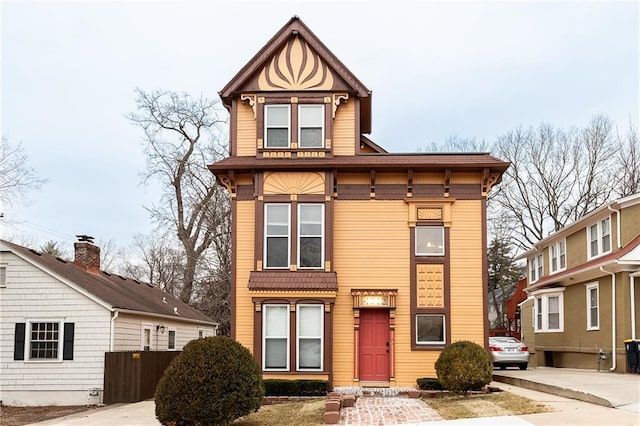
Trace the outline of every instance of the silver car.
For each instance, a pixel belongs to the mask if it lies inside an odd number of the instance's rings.
[[[526,370],[528,365],[529,356],[528,347],[523,343],[517,339],[512,337],[489,337],[489,347],[494,367],[499,367],[504,370],[508,366],[517,366],[522,370]]]

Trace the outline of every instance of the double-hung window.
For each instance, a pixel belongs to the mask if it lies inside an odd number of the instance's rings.
[[[543,271],[543,254],[538,255],[528,259],[529,265],[529,274],[530,282],[532,283],[536,281],[542,277]]]
[[[605,254],[611,251],[610,219],[611,218],[606,218],[587,228],[589,245],[589,256],[590,258]]]
[[[324,145],[324,105],[318,104],[320,105],[299,105],[298,114],[298,144],[299,148],[322,148]]]
[[[315,370],[322,371],[323,367],[323,321],[324,305],[309,305],[299,304],[297,307],[297,351],[298,356],[297,365],[297,370]]]
[[[598,283],[593,283],[586,286],[586,294],[587,316],[587,330],[599,330],[599,287]]]
[[[415,256],[444,256],[445,252],[444,233],[444,227],[440,226],[415,226]]]
[[[550,272],[553,273],[564,270],[566,267],[566,244],[565,240],[563,240],[553,244],[549,247],[550,265]]]
[[[563,291],[555,289],[552,291],[546,290],[535,295],[534,309],[536,313],[535,318],[535,328],[536,332],[562,332],[564,327],[563,312]]]
[[[169,329],[168,332],[168,340],[167,349],[170,350],[176,350],[176,330],[174,329]]]
[[[30,325],[30,343],[29,359],[34,360],[58,360],[60,357],[61,342],[60,323],[56,322],[32,322]]]
[[[263,305],[263,357],[262,362],[264,370],[285,371],[289,369],[289,305],[285,304],[281,305],[273,304],[275,305]]]
[[[266,268],[288,268],[290,263],[290,204],[265,204],[265,232],[264,255],[265,263]]]
[[[265,146],[267,148],[288,148],[290,145],[290,105],[265,105],[265,128],[264,132]]]
[[[324,204],[298,204],[298,266],[301,268],[321,268],[324,260]]]

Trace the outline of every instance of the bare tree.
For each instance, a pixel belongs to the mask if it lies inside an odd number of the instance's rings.
[[[616,177],[618,184],[616,188],[616,194],[620,197],[628,196],[640,192],[640,137],[636,128],[630,123],[626,134],[623,136],[617,135],[618,150],[616,156],[616,160],[620,166]]]
[[[24,150],[21,143],[15,145],[11,145],[7,138],[3,136],[0,142],[0,202],[10,206],[26,201],[26,196],[29,190],[39,189],[46,181],[46,179],[41,178],[33,168],[28,165],[28,156]]]
[[[601,115],[593,118],[587,127],[566,132],[545,124],[529,129],[519,128],[498,138],[494,150],[501,159],[511,162],[510,168],[505,172],[502,183],[497,188],[494,198],[499,207],[505,210],[509,219],[516,224],[514,238],[520,248],[527,248],[550,232],[555,231],[576,220],[609,200],[615,187],[613,176],[615,168],[615,148],[611,120]]]
[[[134,246],[130,249],[131,253],[129,260],[125,263],[123,273],[131,277],[158,287],[178,297],[182,288],[182,281],[184,276],[185,258],[183,251],[173,248],[173,242],[169,242],[170,238],[165,235],[157,234],[146,236],[139,234],[134,237]]]
[[[220,222],[228,220],[227,215],[220,215],[221,205],[228,206],[226,193],[216,184],[213,176],[206,166],[225,155],[226,146],[221,142],[221,131],[219,127],[224,121],[219,115],[220,110],[217,102],[203,98],[195,99],[188,95],[164,91],[146,92],[137,88],[137,111],[126,116],[145,132],[144,147],[147,164],[142,180],[158,179],[163,185],[164,191],[159,204],[149,207],[152,217],[160,228],[173,229],[184,250],[185,260],[180,299],[188,303],[192,300],[200,260],[219,236]]]
[[[491,144],[484,139],[479,140],[475,137],[469,138],[454,135],[449,137],[442,143],[433,142],[426,147],[422,147],[418,148],[418,152],[447,152],[452,153],[456,152],[460,153],[467,152],[467,153],[474,152],[489,152],[491,148]]]

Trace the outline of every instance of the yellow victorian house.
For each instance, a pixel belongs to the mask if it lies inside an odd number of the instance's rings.
[[[265,378],[324,379],[336,386],[370,385],[387,386],[413,386],[417,377],[434,376],[434,363],[445,346],[459,340],[470,340],[486,347],[488,333],[486,287],[486,198],[493,184],[498,183],[508,164],[487,154],[390,154],[365,136],[371,131],[371,91],[339,61],[299,18],[293,17],[236,75],[219,93],[230,114],[230,157],[209,166],[219,182],[230,191],[232,203],[233,261],[232,286],[232,337],[251,350],[262,369]]]

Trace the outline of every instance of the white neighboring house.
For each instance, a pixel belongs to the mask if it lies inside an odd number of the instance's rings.
[[[156,351],[179,350],[191,340],[216,335],[218,324],[205,315],[158,288],[135,280],[100,271],[100,249],[91,242],[91,238],[83,236],[75,245],[75,261],[69,262],[0,239],[0,402],[5,405],[79,405],[99,403],[103,387],[105,352],[124,351]]]

